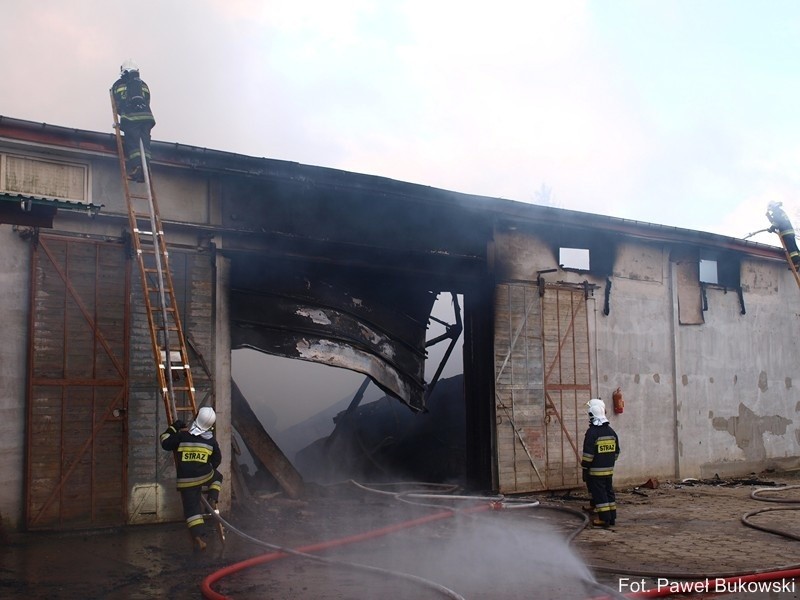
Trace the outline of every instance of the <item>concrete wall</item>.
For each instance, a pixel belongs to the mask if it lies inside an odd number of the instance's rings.
[[[3,459],[0,463],[0,509],[3,527],[18,528],[22,517],[25,465],[25,438],[27,351],[29,311],[30,245],[16,234],[9,225],[1,225],[0,230],[0,311],[3,321],[3,340],[0,344],[0,455]]]
[[[618,480],[646,478],[652,474],[663,478],[675,474],[675,422],[674,393],[675,387],[673,338],[675,327],[673,291],[671,284],[668,249],[656,245],[623,243],[618,246],[611,284],[608,315],[603,314],[603,287],[594,295],[597,352],[598,396],[606,401],[610,420],[620,436],[622,455],[616,474]],[[621,387],[625,401],[625,413],[615,416],[611,410],[612,392]]]
[[[750,473],[769,467],[792,467],[797,465],[800,452],[797,415],[800,392],[794,384],[800,376],[800,362],[795,352],[799,334],[800,293],[789,270],[784,265],[747,261],[742,266],[742,283],[746,313],[742,316],[737,294],[717,289],[708,289],[708,306],[703,327],[679,327],[677,339],[678,355],[677,407],[678,423],[677,437],[681,477],[691,477]]]
[[[587,303],[594,347],[595,393],[606,401],[611,422],[621,437],[622,455],[617,467],[617,482],[642,482],[653,476],[664,479],[742,475],[772,467],[793,467],[800,461],[800,430],[798,426],[800,361],[794,352],[800,335],[800,291],[784,263],[762,260],[744,260],[740,271],[746,314],[742,315],[738,292],[715,286],[706,286],[708,309],[703,312],[703,325],[681,325],[678,318],[677,277],[668,244],[644,241],[619,242],[610,282],[609,315],[603,314],[606,277],[562,270],[542,276],[548,281],[589,282],[599,286]],[[535,235],[511,231],[496,234],[496,268],[502,281],[535,281],[537,271],[557,268],[556,252]],[[618,386],[623,392],[626,407],[621,415],[612,414],[611,395]]]

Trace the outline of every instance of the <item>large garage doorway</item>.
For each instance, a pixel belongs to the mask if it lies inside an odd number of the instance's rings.
[[[60,529],[117,526],[125,523],[127,378],[129,273],[123,244],[41,236],[34,246],[32,264],[28,386],[26,508],[26,524],[29,529]]]

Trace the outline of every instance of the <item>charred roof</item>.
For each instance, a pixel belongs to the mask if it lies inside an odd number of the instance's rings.
[[[561,231],[569,238],[589,230],[613,235],[738,252],[767,259],[784,260],[783,249],[742,239],[705,232],[516,201],[462,193],[387,178],[269,158],[257,157],[181,144],[154,140],[152,146],[154,163],[237,179],[240,186],[262,189],[267,185],[271,193],[290,193],[296,199],[319,203],[324,199],[336,198],[334,205],[347,212],[357,202],[359,211],[372,210],[372,219],[383,218],[376,212],[378,204],[411,205],[452,218],[462,218],[464,227],[430,228],[430,235],[440,236],[448,250],[471,257],[493,227]],[[31,143],[115,157],[117,149],[113,133],[102,133],[11,118],[0,115],[0,140],[12,143]],[[257,230],[249,220],[228,219],[227,226],[235,230]],[[432,220],[420,218],[413,224],[415,233]],[[470,231],[470,236],[458,235],[466,229]]]

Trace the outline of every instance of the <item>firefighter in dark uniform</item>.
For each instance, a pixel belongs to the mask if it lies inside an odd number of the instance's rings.
[[[140,79],[138,66],[128,59],[120,68],[120,77],[111,88],[119,117],[120,128],[123,133],[123,146],[126,162],[126,168],[129,179],[141,182],[145,181],[142,166],[140,146],[139,141],[143,142],[146,157],[149,165],[151,138],[150,133],[155,124],[155,120],[150,108],[150,90],[146,83]]]
[[[175,420],[160,437],[161,445],[164,450],[176,452],[177,488],[181,495],[185,519],[191,535],[193,545],[196,550],[204,550],[207,545],[201,535],[205,512],[201,500],[201,494],[205,492],[213,509],[218,512],[217,506],[223,478],[217,469],[221,463],[222,455],[218,444],[211,430],[217,417],[212,407],[202,407],[189,428],[181,420]]]
[[[585,434],[581,464],[584,481],[591,496],[591,503],[595,513],[592,524],[596,526],[607,527],[615,525],[616,512],[615,494],[613,488],[613,473],[615,464],[620,452],[619,439],[605,415],[605,405],[601,399],[592,399],[587,403],[590,425]]]
[[[781,239],[783,244],[796,271],[800,271],[800,252],[797,245],[794,229],[780,202],[771,202],[768,206],[767,216],[772,224],[770,231],[777,232]]]

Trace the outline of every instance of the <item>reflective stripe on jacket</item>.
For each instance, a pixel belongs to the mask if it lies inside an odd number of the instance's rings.
[[[146,83],[136,78],[135,80],[130,77],[122,77],[113,84],[112,90],[118,113],[120,117],[120,124],[123,128],[127,124],[137,123],[155,125],[155,120],[150,108],[150,90]],[[130,97],[133,90],[135,97]]]
[[[589,476],[613,476],[614,466],[620,451],[618,436],[608,423],[599,426],[590,425],[585,434],[581,464],[581,468],[588,469]]]
[[[208,439],[193,435],[184,429],[179,431],[170,425],[160,436],[161,445],[164,450],[176,451],[176,465],[177,485],[178,489],[193,487],[206,484],[214,478],[215,470],[221,463],[222,455],[218,444],[214,436]]]

